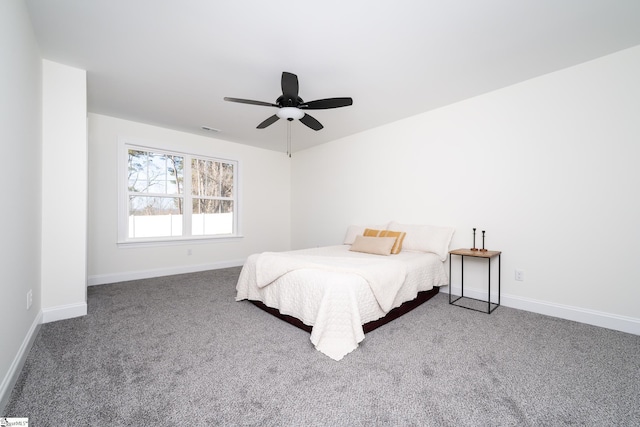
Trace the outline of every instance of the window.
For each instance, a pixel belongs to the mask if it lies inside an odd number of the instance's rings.
[[[181,153],[123,143],[122,157],[120,198],[121,202],[119,228],[119,242],[167,241],[178,240],[237,236],[237,208],[238,166],[236,161],[219,159],[193,154]]]

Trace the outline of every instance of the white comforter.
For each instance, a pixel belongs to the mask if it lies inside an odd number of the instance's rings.
[[[293,316],[312,327],[311,340],[317,350],[338,361],[355,349],[364,338],[363,324],[384,316],[389,310],[415,298],[418,291],[428,290],[448,283],[444,265],[436,254],[404,251],[397,255],[383,256],[351,252],[348,245],[340,245],[282,253],[251,254],[244,265],[238,281],[236,301],[246,299],[262,301],[267,306],[277,308],[281,313]]]

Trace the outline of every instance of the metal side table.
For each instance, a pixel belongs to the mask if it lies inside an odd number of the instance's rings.
[[[478,250],[464,249],[457,249],[449,252],[449,304],[455,305],[461,307],[490,314],[500,305],[500,273],[501,251]],[[474,298],[464,296],[464,257],[486,258],[488,262],[488,292],[486,301]],[[452,255],[457,255],[461,257],[461,295],[452,301],[451,286],[451,273]],[[491,302],[491,267],[492,259],[497,258],[498,266],[498,296],[497,303]],[[471,307],[461,305],[463,299],[473,300],[487,303],[487,307],[486,311]]]

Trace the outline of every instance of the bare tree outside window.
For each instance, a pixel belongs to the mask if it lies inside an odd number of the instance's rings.
[[[192,234],[196,235],[205,234],[226,234],[232,232],[234,206],[233,199],[234,168],[233,164],[217,161],[198,159],[192,159],[192,210],[193,214],[192,229]]]

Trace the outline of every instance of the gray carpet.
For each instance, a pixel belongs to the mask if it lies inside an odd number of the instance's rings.
[[[488,315],[448,305],[446,293],[439,295],[407,315],[368,334],[358,349],[337,363],[314,349],[308,334],[269,315],[245,301],[234,302],[235,284],[240,268],[227,269],[92,287],[88,291],[88,316],[46,324],[40,330],[5,411],[6,416],[29,417],[30,426],[211,425],[248,426],[540,426],[582,425],[593,426],[640,426],[640,337],[503,307]]]

